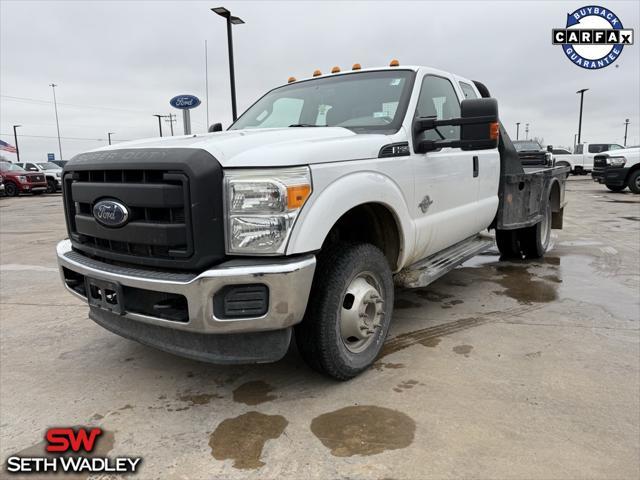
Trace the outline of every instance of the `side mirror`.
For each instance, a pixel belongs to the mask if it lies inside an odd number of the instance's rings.
[[[553,151],[553,146],[551,145],[547,145],[547,152],[552,153]]]
[[[216,123],[209,126],[208,131],[209,133],[222,131],[222,124],[220,123]]]
[[[461,102],[461,117],[456,119],[438,120],[433,117],[419,118],[414,121],[414,148],[417,153],[424,153],[444,147],[456,147],[466,150],[493,149],[497,147],[499,135],[498,110],[498,105],[496,100],[492,98],[482,98],[478,99],[466,99]],[[460,140],[420,140],[419,138],[424,131],[435,129],[440,126],[460,126]]]

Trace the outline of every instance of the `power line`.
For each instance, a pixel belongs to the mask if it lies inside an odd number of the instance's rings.
[[[138,110],[126,109],[114,107],[99,106],[83,105],[79,104],[58,102],[58,105],[70,106],[73,107],[93,109],[121,111],[131,113],[148,113],[148,111],[142,110]],[[53,104],[53,102],[41,99],[37,99],[28,97],[22,97],[6,95],[0,95],[0,97],[13,101],[19,102],[39,104],[45,105],[46,104]]]
[[[60,137],[61,139],[70,140],[83,140],[102,141],[106,141],[106,139],[102,138],[77,137],[76,137]],[[52,139],[56,139],[59,137],[55,136],[33,135],[18,134],[18,137],[44,138]],[[131,139],[118,139],[117,142],[131,141]],[[0,136],[12,136],[12,134],[0,133]],[[112,140],[115,141],[117,140]]]

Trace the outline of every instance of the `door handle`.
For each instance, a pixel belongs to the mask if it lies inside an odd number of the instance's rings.
[[[479,173],[479,165],[478,156],[473,156],[473,178],[478,177]]]

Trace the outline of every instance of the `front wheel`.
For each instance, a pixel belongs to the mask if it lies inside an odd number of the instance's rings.
[[[627,184],[628,184],[630,191],[634,193],[635,194],[640,194],[640,170],[636,170],[629,176]]]
[[[49,179],[48,181],[47,179],[47,186],[46,193],[49,194],[56,193],[56,185],[55,180],[53,180]]]
[[[15,184],[9,182],[5,184],[5,194],[9,197],[13,197],[18,196],[19,192],[19,191]]]
[[[358,375],[372,364],[380,351],[386,338],[391,320],[394,298],[392,273],[384,254],[376,247],[370,244],[346,244],[342,243],[330,248],[319,255],[311,293],[304,319],[295,329],[296,342],[301,355],[312,368],[339,380],[348,380]]]

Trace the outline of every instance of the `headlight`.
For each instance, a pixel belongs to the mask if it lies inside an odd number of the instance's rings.
[[[18,179],[20,183],[27,183],[27,177],[25,176],[18,176]]]
[[[61,178],[61,172],[55,172],[55,176],[58,178]]]
[[[236,253],[262,255],[284,254],[286,243],[299,212],[312,191],[311,176],[308,166],[284,169],[257,170],[241,169],[225,171],[225,201],[227,253]]]
[[[610,165],[614,167],[619,167],[624,166],[626,162],[626,158],[623,156],[614,156],[608,158],[609,162]]]

